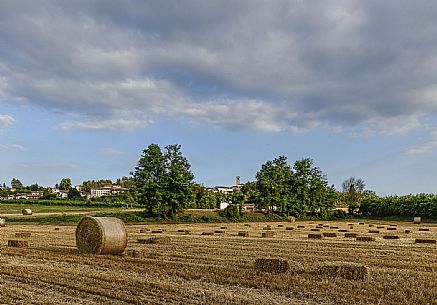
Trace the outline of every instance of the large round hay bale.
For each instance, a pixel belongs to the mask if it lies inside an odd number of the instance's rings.
[[[123,252],[127,245],[127,232],[123,221],[117,218],[111,217],[92,217],[88,216],[81,219],[76,229],[76,243],[79,251],[83,253],[102,254],[119,254]]]
[[[295,222],[296,220],[297,219],[293,216],[288,216],[288,222]]]
[[[22,209],[22,215],[32,215],[32,210],[30,209]]]
[[[0,227],[5,227],[6,225],[5,219],[1,218],[0,219]]]

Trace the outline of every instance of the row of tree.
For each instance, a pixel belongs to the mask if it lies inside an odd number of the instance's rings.
[[[309,214],[315,214],[321,216],[327,215],[338,202],[339,198],[334,186],[328,184],[326,177],[320,169],[314,166],[312,159],[304,159],[295,162],[293,166],[288,165],[286,156],[280,156],[272,161],[264,163],[256,176],[256,181],[247,183],[242,188],[240,192],[235,192],[226,196],[222,194],[213,192],[193,182],[194,176],[190,170],[190,165],[187,159],[182,155],[180,145],[170,145],[165,147],[163,152],[157,144],[151,144],[144,151],[132,175],[135,183],[134,193],[139,203],[144,206],[148,214],[172,217],[178,212],[188,207],[192,207],[207,208],[217,207],[221,201],[227,201],[233,204],[254,203],[258,209],[285,215],[303,216]]]
[[[379,217],[393,216],[408,217],[420,216],[429,218],[433,218],[437,217],[437,195],[433,194],[423,194],[399,196],[378,197],[374,194],[368,194],[361,199],[361,200],[358,212],[360,215]]]

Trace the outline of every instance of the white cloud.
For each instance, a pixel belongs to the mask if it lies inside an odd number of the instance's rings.
[[[48,163],[23,163],[19,165],[20,168],[31,171],[59,171],[78,168],[79,167],[77,164],[69,162],[52,162]]]
[[[139,119],[117,118],[115,119],[97,120],[93,120],[82,122],[66,122],[59,124],[58,128],[64,131],[68,131],[77,129],[82,130],[103,130],[124,131],[128,131],[147,126],[153,122],[151,120],[143,119]]]
[[[9,126],[15,122],[15,120],[12,116],[8,115],[0,114],[0,128]]]
[[[164,3],[133,1],[131,5],[112,3],[62,2],[47,0],[44,6],[30,1],[25,5],[18,5],[11,1],[0,5],[0,35],[7,48],[0,49],[0,96],[11,103],[24,102],[72,114],[72,118],[58,125],[61,130],[130,130],[150,125],[153,119],[163,117],[186,120],[194,124],[207,124],[233,130],[244,128],[272,132],[299,132],[322,126],[338,131],[353,129],[355,133],[368,135],[404,133],[421,127],[416,118],[437,116],[437,90],[433,81],[437,76],[437,45],[434,38],[437,34],[437,4],[376,1],[314,1],[310,3],[299,1],[241,1],[237,3],[185,1],[183,6],[171,1]],[[10,125],[13,121],[0,117],[0,127]]]
[[[405,154],[410,155],[415,155],[424,153],[434,151],[437,149],[437,140],[430,140],[432,141],[428,141],[422,144],[409,149],[405,152]]]
[[[15,144],[16,143],[12,144],[0,144],[0,150],[15,150],[24,151],[25,149],[25,147],[24,146],[20,144]]]
[[[102,151],[103,154],[111,156],[117,156],[122,154],[123,152],[120,150],[113,148],[104,148]]]

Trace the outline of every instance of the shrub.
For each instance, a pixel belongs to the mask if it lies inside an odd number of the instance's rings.
[[[240,210],[239,206],[234,204],[230,204],[223,210],[222,215],[222,216],[227,218],[228,219],[240,219],[242,215]]]

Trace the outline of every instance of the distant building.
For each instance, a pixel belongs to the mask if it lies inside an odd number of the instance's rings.
[[[122,187],[118,185],[110,185],[112,186],[107,186],[96,188],[92,188],[90,191],[90,197],[92,198],[106,196],[114,195],[130,190]]]

